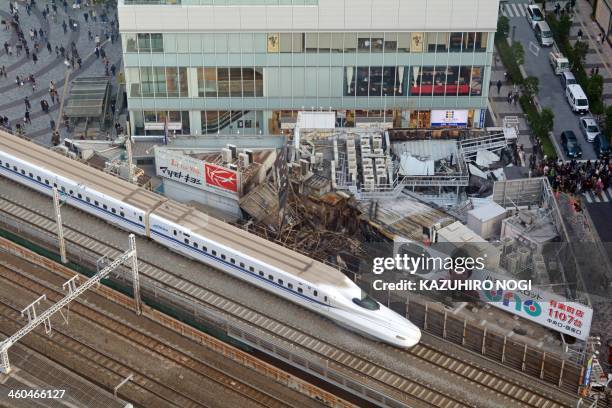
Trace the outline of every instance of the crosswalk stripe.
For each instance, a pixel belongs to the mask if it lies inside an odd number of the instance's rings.
[[[584,193],[584,195],[588,203],[592,203],[593,201],[589,193]]]
[[[611,198],[612,196],[612,187],[610,187],[606,190],[610,196]]]
[[[602,196],[603,202],[607,202],[605,203],[609,202],[609,200],[608,195],[604,192],[602,192]]]
[[[600,203],[601,201],[600,197],[596,194],[593,194],[594,199],[595,203]]]
[[[517,6],[519,10],[521,16],[524,17],[525,17],[526,13],[525,6],[525,4],[517,4]]]
[[[504,9],[506,17],[511,18],[515,17],[514,16],[511,9],[510,4],[508,4],[504,6]]]

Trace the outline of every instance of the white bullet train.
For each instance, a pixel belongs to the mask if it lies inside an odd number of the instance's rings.
[[[408,320],[375,301],[338,270],[276,244],[208,216],[204,213],[151,192],[0,130],[0,175],[50,196],[55,186],[69,204],[124,229],[149,238],[175,251],[204,263],[322,315],[351,330],[373,339],[402,348],[412,347],[420,341],[421,331]]]

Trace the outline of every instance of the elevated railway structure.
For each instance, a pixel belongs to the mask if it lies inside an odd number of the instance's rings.
[[[222,330],[224,334],[320,378],[377,405],[393,407],[498,407],[502,406],[548,408],[575,406],[578,397],[536,379],[525,378],[524,374],[503,368],[505,374],[499,374],[499,365],[472,355],[453,353],[452,346],[445,348],[434,347],[425,336],[422,343],[408,351],[381,344],[343,329],[324,318],[200,263],[184,258],[142,238],[138,243],[140,257],[139,266],[143,299],[178,311],[199,323],[211,325]],[[0,180],[0,211],[3,227],[49,248],[57,248],[54,218],[48,198],[7,180]],[[100,256],[115,257],[123,251],[119,244],[122,231],[70,207],[66,207],[64,217],[64,236],[69,259],[78,259],[80,263],[93,265]],[[83,166],[58,157],[63,166]],[[100,182],[103,189],[119,188]],[[141,199],[137,191],[131,199]],[[147,198],[152,193],[143,192]]]

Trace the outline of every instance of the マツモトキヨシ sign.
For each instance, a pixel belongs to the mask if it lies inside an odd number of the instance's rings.
[[[227,169],[223,167],[211,164],[205,163],[205,178],[207,185],[223,189],[234,192],[238,192],[238,179],[237,172],[232,170]]]

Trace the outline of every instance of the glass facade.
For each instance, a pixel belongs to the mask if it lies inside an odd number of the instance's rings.
[[[343,124],[359,122],[359,118],[390,118],[396,126],[422,125],[421,112],[413,119],[414,113],[440,109],[469,110],[477,123],[480,109],[486,109],[493,43],[492,32],[292,32],[122,33],[129,109],[136,115],[135,126],[149,134],[159,131],[145,129],[154,117],[145,113],[154,111],[156,122],[160,112],[178,112],[182,122],[195,134],[224,132],[230,130],[248,133],[271,132],[273,128],[280,128],[281,116],[274,113],[316,109],[343,111]],[[233,4],[240,0],[227,0]]]

